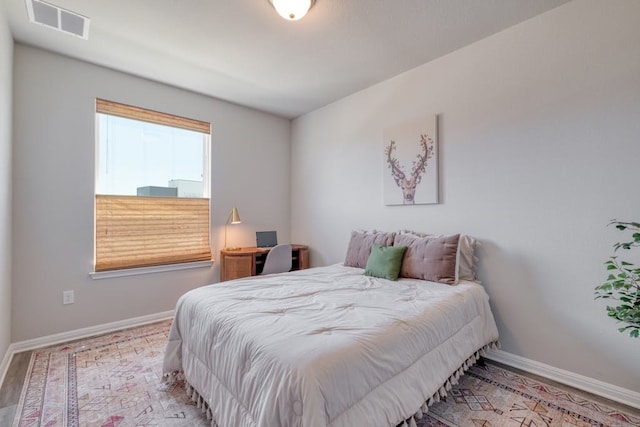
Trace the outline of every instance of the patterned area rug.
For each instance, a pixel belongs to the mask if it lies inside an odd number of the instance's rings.
[[[13,426],[77,427],[82,426],[118,427],[131,426],[211,426],[187,396],[183,384],[167,386],[162,383],[162,363],[171,321],[166,321],[84,340],[45,348],[34,351]]]
[[[140,426],[210,426],[202,412],[187,398],[183,382],[167,386],[160,381],[164,349],[167,341],[170,321],[158,323],[70,343],[34,350],[13,427],[40,426],[88,426],[111,427]],[[461,378],[460,383],[450,391],[447,399],[433,405],[425,416],[417,422],[418,427],[574,426],[640,426],[640,416],[635,412],[623,412],[487,363],[486,367],[474,366]]]
[[[640,426],[640,413],[631,410],[627,413],[590,400],[575,393],[570,393],[549,385],[487,363],[484,367],[475,365],[460,379],[459,384],[449,391],[446,400],[431,406],[424,419],[417,423],[418,427],[459,427],[524,426],[528,427],[583,426]]]

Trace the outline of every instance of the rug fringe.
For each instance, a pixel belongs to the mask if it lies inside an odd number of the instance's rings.
[[[428,408],[437,402],[447,397],[448,392],[457,384],[460,377],[482,357],[485,356],[487,351],[493,349],[500,349],[500,344],[497,340],[482,347],[475,352],[468,358],[461,365],[444,383],[432,396],[428,398],[412,416],[402,422],[401,427],[417,427],[416,419],[420,419],[428,412]]]

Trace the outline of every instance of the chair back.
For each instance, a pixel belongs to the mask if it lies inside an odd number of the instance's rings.
[[[261,275],[280,273],[291,271],[292,266],[292,249],[291,244],[280,244],[271,248],[267,255]]]

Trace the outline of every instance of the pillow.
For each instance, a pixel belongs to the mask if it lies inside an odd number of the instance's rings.
[[[463,280],[476,281],[475,266],[476,260],[477,260],[474,254],[477,243],[477,240],[470,236],[466,235],[461,235],[460,237],[458,255],[458,261],[457,265],[458,269],[458,279]]]
[[[402,246],[382,246],[374,243],[371,248],[371,252],[366,264],[364,275],[382,278],[395,281],[398,277],[406,247]]]
[[[460,234],[445,236],[427,236],[421,237],[410,234],[397,234],[394,240],[394,246],[407,246],[404,256],[400,272],[400,277],[414,278],[454,285],[456,282],[456,259]]]
[[[365,268],[370,254],[372,245],[376,243],[382,246],[391,246],[393,245],[395,233],[380,232],[374,231],[370,232],[362,231],[352,231],[351,237],[344,263],[345,266]]]
[[[477,243],[476,239],[467,235],[460,235],[458,247],[456,269],[456,284],[460,280],[477,281],[475,265],[476,265],[477,258],[474,254]],[[397,234],[408,234],[420,237],[431,236],[439,236],[430,234],[417,232],[409,230],[402,230]]]

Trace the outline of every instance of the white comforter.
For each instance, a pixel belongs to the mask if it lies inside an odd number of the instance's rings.
[[[208,402],[214,418],[221,427],[250,426],[272,427],[285,426],[321,427],[326,426],[393,426],[414,414],[475,351],[497,340],[498,334],[485,291],[478,283],[466,282],[453,286],[419,280],[401,279],[396,282],[364,276],[362,269],[334,265],[289,273],[224,282],[192,290],[181,297],[177,305],[164,362],[164,373],[183,372],[186,380]]]

